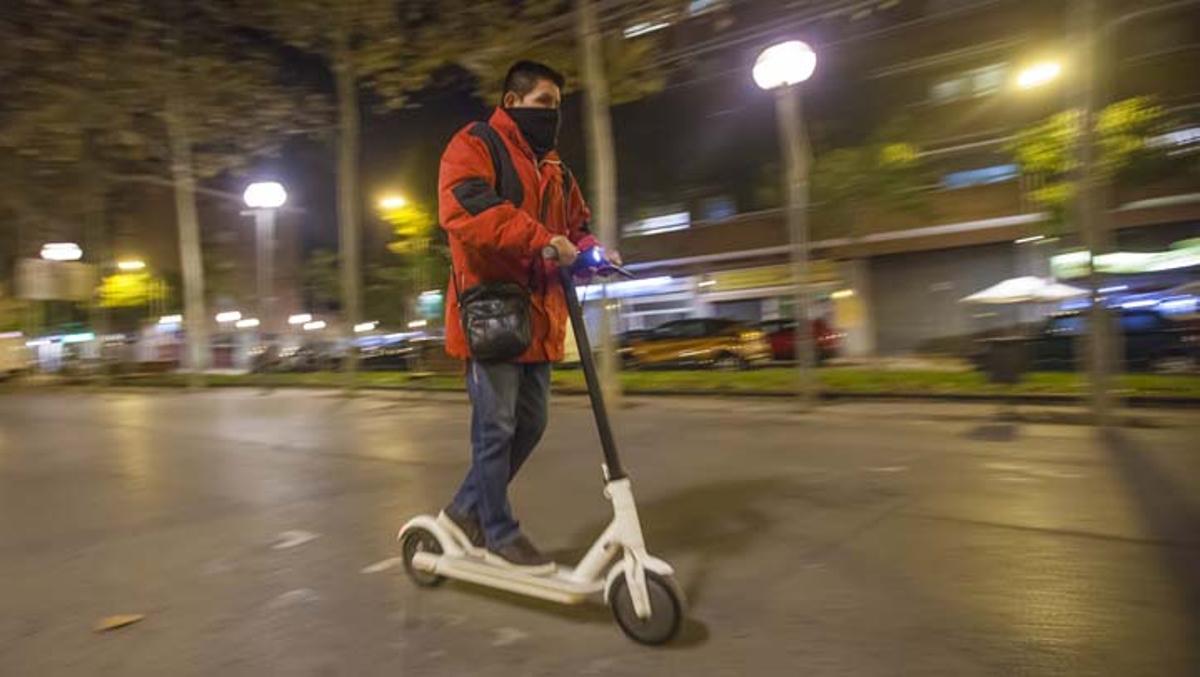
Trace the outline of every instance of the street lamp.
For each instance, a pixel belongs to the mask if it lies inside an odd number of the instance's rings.
[[[83,254],[82,250],[79,245],[73,242],[51,242],[43,245],[40,252],[41,259],[58,262],[77,261],[81,259]]]
[[[1046,61],[1033,64],[1023,69],[1017,74],[1016,83],[1018,88],[1026,90],[1042,86],[1056,79],[1061,75],[1062,67],[1060,63],[1055,61]]]
[[[786,218],[790,235],[792,272],[794,283],[795,309],[795,352],[797,364],[797,387],[802,409],[810,407],[815,396],[813,373],[813,350],[807,285],[809,252],[807,214],[808,186],[808,144],[803,122],[799,85],[811,78],[816,66],[816,55],[810,46],[800,40],[791,40],[768,47],[756,59],[752,72],[755,83],[764,90],[774,90],[782,154],[785,160]]]
[[[286,203],[287,195],[285,188],[279,182],[257,182],[249,185],[245,190],[243,196],[245,203],[250,209],[245,213],[254,216],[256,227],[257,291],[259,307],[259,317],[265,321],[267,330],[273,330],[275,326],[273,287],[273,262],[275,244],[274,235],[277,210]]]
[[[118,270],[125,272],[135,272],[144,270],[146,267],[146,262],[139,260],[121,260],[116,263]]]
[[[389,210],[400,209],[407,206],[408,202],[406,198],[400,195],[394,194],[383,196],[378,202],[378,207],[383,210]]]

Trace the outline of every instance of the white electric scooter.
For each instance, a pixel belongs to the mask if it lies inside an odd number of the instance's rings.
[[[565,604],[579,604],[602,593],[619,626],[631,638],[643,644],[663,644],[675,637],[683,621],[685,605],[683,593],[674,580],[672,566],[647,553],[629,478],[621,466],[601,391],[571,268],[559,267],[559,273],[566,295],[568,308],[604,456],[605,497],[611,501],[615,516],[574,569],[560,566],[547,575],[533,575],[495,565],[474,554],[478,549],[460,540],[457,531],[446,528],[437,516],[423,515],[411,519],[399,532],[406,571],[415,583],[426,588],[440,585],[447,577]],[[597,247],[581,255],[574,268],[589,268],[601,274],[616,274],[632,277],[626,270],[605,262],[602,251]],[[542,255],[554,259],[558,251],[548,246]]]

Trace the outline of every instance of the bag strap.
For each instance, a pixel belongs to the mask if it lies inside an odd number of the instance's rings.
[[[455,306],[461,311],[462,306],[461,299],[461,293],[457,278],[457,273],[454,267],[453,262],[452,253],[450,259],[451,278],[455,293]]]
[[[488,148],[494,171],[494,190],[502,200],[506,200],[519,207],[524,198],[524,190],[512,159],[507,147],[497,131],[487,121],[480,121],[471,126],[468,133],[482,140]]]
[[[561,171],[562,169],[564,205],[568,203],[571,195],[574,181],[572,173],[566,163],[560,161]]]

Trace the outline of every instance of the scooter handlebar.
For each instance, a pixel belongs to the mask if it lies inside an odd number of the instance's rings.
[[[601,253],[599,262],[582,252],[581,252],[572,266],[572,272],[579,273],[586,271],[591,271],[602,276],[614,274],[629,279],[634,279],[634,274],[622,266],[613,263],[603,258],[601,249]],[[546,245],[541,252],[543,258],[552,261],[559,261],[559,255],[557,248],[552,245]],[[587,252],[597,251],[593,249]]]

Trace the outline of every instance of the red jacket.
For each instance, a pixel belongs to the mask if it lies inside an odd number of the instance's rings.
[[[571,178],[564,184],[563,165],[554,151],[539,162],[512,119],[501,109],[495,110],[487,124],[496,132],[490,136],[484,123],[473,123],[454,135],[442,156],[439,175],[439,219],[448,236],[457,288],[464,291],[481,282],[516,282],[531,289],[531,345],[518,362],[560,361],[563,357],[567,317],[565,294],[551,263],[541,259],[541,251],[555,235],[565,235],[583,251],[596,243],[586,228],[590,215],[577,183]],[[455,281],[451,280],[447,294],[445,325],[447,354],[463,360],[470,356],[459,318]],[[493,150],[492,142],[504,146]]]

